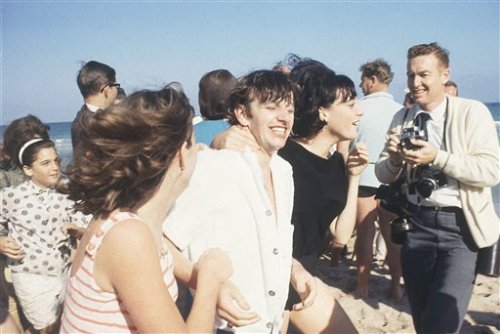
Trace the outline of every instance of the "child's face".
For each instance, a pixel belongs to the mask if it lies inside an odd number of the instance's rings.
[[[60,178],[60,162],[59,158],[55,149],[51,147],[47,148],[44,148],[39,151],[36,159],[31,166],[24,166],[24,171],[29,178],[37,185],[42,188],[47,188],[53,186],[57,184]]]

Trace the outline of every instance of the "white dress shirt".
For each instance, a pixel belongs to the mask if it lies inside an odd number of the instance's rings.
[[[261,317],[260,321],[252,325],[229,329],[226,322],[218,318],[215,325],[219,328],[240,333],[277,333],[281,328],[284,307],[287,299],[291,271],[293,228],[291,224],[294,188],[291,165],[275,154],[272,158],[270,165],[275,192],[276,212],[274,212],[263,183],[262,173],[255,153],[248,151],[241,153],[225,150],[217,151],[207,150],[199,153],[197,165],[189,187],[180,197],[164,224],[164,232],[170,240],[179,247],[188,258],[194,262],[209,248],[218,247],[227,252],[232,262],[234,272],[230,280],[235,284],[256,313]]]

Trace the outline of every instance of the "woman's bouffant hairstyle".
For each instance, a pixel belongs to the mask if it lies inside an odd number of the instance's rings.
[[[284,101],[294,104],[298,91],[296,86],[284,73],[270,70],[257,70],[246,75],[239,79],[235,87],[232,91],[229,100],[229,109],[228,120],[231,125],[237,125],[239,122],[234,112],[236,108],[242,106],[247,114],[251,117],[250,110],[250,105],[252,101],[256,100],[262,103],[272,103]]]
[[[357,96],[354,84],[349,78],[343,75],[336,75],[334,71],[330,69],[323,64],[315,60],[307,59],[297,65],[291,72],[290,77],[297,83],[300,88],[300,93],[296,102],[295,113],[295,119],[293,129],[293,136],[308,139],[314,136],[327,124],[319,118],[319,108],[329,108],[334,102],[338,101],[342,103],[353,99]]]
[[[68,167],[67,173],[69,178],[69,198],[76,202],[75,208],[85,214],[106,217],[117,208],[132,208],[141,201],[149,198],[159,185],[171,163],[185,141],[191,146],[193,108],[178,83],[173,83],[158,91],[143,90],[133,93],[119,104],[98,112],[94,116],[83,119],[82,136],[78,154],[74,156]]]
[[[22,167],[19,161],[18,156],[19,151],[25,143],[35,138],[49,139],[49,133],[50,127],[45,124],[39,119],[31,114],[15,120],[5,129],[3,136],[3,143],[0,155],[0,165],[3,170],[11,170]]]
[[[218,69],[204,74],[199,83],[199,93],[198,97],[201,116],[208,120],[214,120],[225,119],[227,116],[229,104],[229,97],[231,90],[236,84],[237,80],[228,70],[222,69]]]

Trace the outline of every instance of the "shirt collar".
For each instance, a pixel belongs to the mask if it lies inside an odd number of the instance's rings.
[[[45,189],[40,187],[30,180],[27,181],[28,185],[28,188],[36,195],[49,194],[55,192],[55,190],[53,187],[45,188]]]
[[[89,111],[93,112],[97,112],[100,108],[96,106],[89,103],[86,103],[86,105]]]
[[[445,114],[446,110],[446,106],[448,97],[446,97],[436,108],[427,113],[431,116],[431,120],[435,122],[438,122],[444,119]],[[427,112],[419,108],[421,107],[417,105],[416,114],[415,112],[415,117],[419,114],[425,112]]]
[[[374,92],[376,93],[372,93],[361,98],[361,100],[364,100],[372,98],[380,97],[384,97],[388,98],[393,99],[393,96],[390,94],[386,92]]]

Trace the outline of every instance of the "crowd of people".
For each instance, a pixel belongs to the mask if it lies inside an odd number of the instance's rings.
[[[49,138],[48,127],[32,114],[15,120],[5,129],[1,154],[0,190],[2,201],[0,248],[2,259],[1,332],[19,333],[110,333],[114,332],[195,333],[357,333],[356,327],[319,276],[317,259],[326,251],[340,252],[354,235],[357,277],[353,298],[368,298],[374,239],[377,227],[385,240],[391,277],[390,295],[398,300],[407,295],[416,333],[459,333],[472,292],[478,250],[498,242],[499,222],[493,207],[491,187],[499,182],[499,145],[494,122],[487,108],[478,101],[458,97],[458,88],[450,79],[449,52],[436,43],[413,45],[407,52],[408,91],[403,107],[388,91],[394,75],[385,59],[375,59],[360,66],[362,98],[357,99],[354,81],[316,60],[292,55],[272,68],[253,71],[237,79],[226,68],[207,72],[199,82],[200,117],[195,115],[181,84],[175,81],[158,90],[140,90],[125,97],[112,67],[94,60],[83,64],[75,80],[85,102],[71,125],[73,159],[62,172],[54,143]]]

